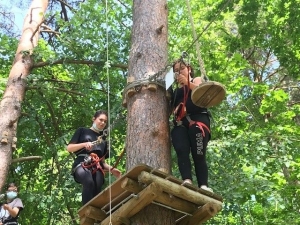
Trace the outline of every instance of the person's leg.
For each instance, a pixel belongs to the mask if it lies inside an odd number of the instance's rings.
[[[95,174],[93,176],[95,186],[94,195],[94,196],[98,195],[101,191],[102,190],[102,186],[104,183],[104,175],[101,171],[97,170]]]
[[[190,145],[188,133],[188,129],[185,127],[181,126],[178,126],[174,127],[171,133],[172,141],[173,146],[176,152],[177,156],[179,170],[183,180],[189,179],[192,180],[191,166],[191,162],[189,157],[190,151]]]
[[[209,132],[205,129],[204,128],[205,133],[205,137],[199,128],[194,123],[189,129],[189,134],[191,142],[191,150],[195,168],[196,178],[197,176],[198,186],[200,187],[203,185],[208,186],[208,169],[206,161],[206,151],[208,143],[210,136]]]
[[[89,201],[96,195],[93,194],[97,191],[95,191],[96,188],[91,171],[87,169],[85,169],[81,166],[80,166],[75,170],[74,177],[76,180],[78,182],[82,184],[82,205],[86,204]]]

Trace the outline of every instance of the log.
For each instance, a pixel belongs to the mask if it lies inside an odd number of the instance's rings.
[[[97,220],[101,221],[106,218],[106,213],[101,210],[101,209],[91,206],[87,206],[85,210],[85,214],[84,212],[85,217],[87,217]]]
[[[189,201],[201,206],[204,205],[209,202],[215,203],[218,207],[218,211],[220,211],[222,207],[222,202],[212,198],[205,195],[191,190],[187,188],[177,184],[175,184],[169,181],[162,178],[156,176],[145,171],[142,171],[138,177],[138,181],[147,184],[149,184],[153,182],[157,183],[162,189],[163,191],[182,199]]]
[[[205,222],[214,216],[218,213],[218,207],[216,204],[212,203],[208,203],[198,209],[193,215],[192,217],[185,217],[184,219],[177,223],[177,225],[199,225]]]

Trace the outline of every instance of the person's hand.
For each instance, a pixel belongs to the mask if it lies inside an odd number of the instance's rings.
[[[188,79],[186,78],[187,77],[182,74],[180,74],[176,77],[178,78],[176,79],[179,84],[183,85],[187,85],[188,83]]]
[[[91,150],[93,145],[92,146],[92,142],[85,142],[85,147],[84,145],[85,149],[87,149],[89,152]]]
[[[0,225],[3,225],[2,221],[1,223],[0,221]]]
[[[3,207],[4,210],[8,210],[9,209],[9,205],[8,204],[4,204]]]
[[[110,171],[116,178],[120,178],[122,174],[121,173],[118,169],[114,168],[111,170]]]

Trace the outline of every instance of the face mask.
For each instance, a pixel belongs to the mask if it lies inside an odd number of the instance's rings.
[[[92,127],[97,131],[99,132],[103,130],[101,129],[99,129],[95,123],[93,123]]]
[[[13,191],[10,191],[6,193],[8,199],[13,199],[17,197],[17,193]]]

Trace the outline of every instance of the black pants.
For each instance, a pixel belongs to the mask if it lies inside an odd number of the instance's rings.
[[[104,176],[102,172],[98,170],[93,174],[92,174],[91,170],[83,168],[84,167],[80,166],[78,167],[77,167],[74,173],[74,178],[77,182],[82,184],[82,205],[86,204],[89,201],[94,197],[101,192],[102,185],[104,184]]]
[[[205,136],[196,124],[189,126],[189,123],[185,117],[183,120],[183,125],[179,126],[175,126],[171,131],[172,143],[177,155],[178,163],[179,170],[181,174],[183,180],[188,179],[192,179],[192,166],[190,158],[190,153],[192,154],[198,186],[204,185],[208,185],[208,169],[206,161],[206,151],[208,143],[210,139],[210,134],[208,130],[204,128]],[[208,114],[203,114],[197,115],[190,116],[192,120],[201,122],[210,127],[210,120]]]

